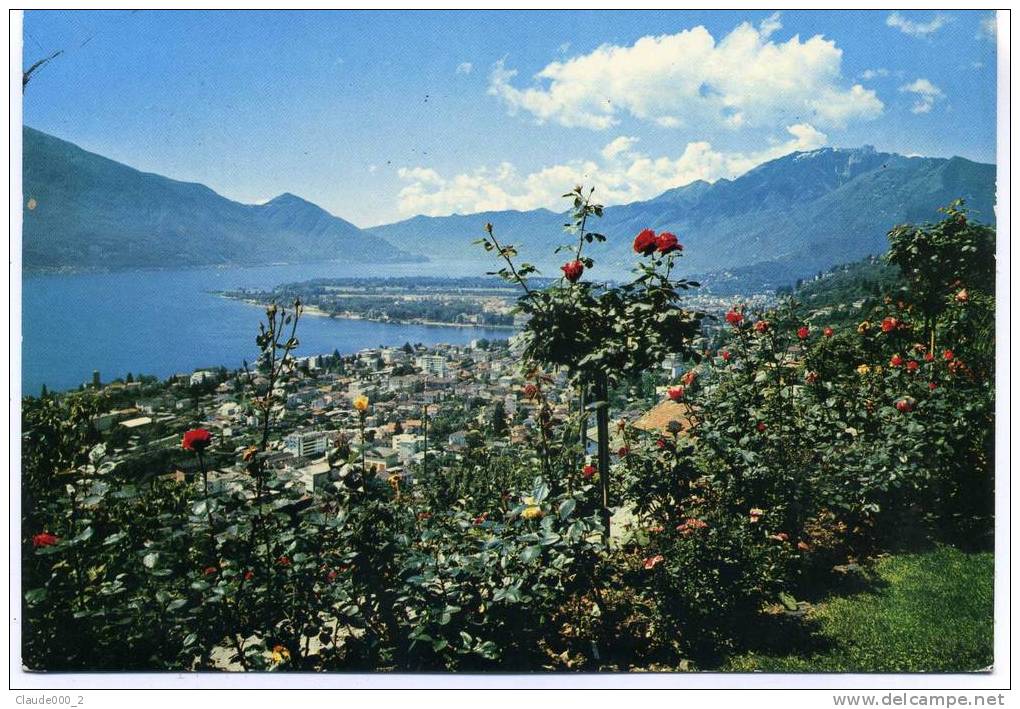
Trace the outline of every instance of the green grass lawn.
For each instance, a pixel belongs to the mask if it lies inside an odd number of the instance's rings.
[[[869,590],[848,595],[832,595],[814,604],[802,621],[789,619],[780,625],[765,647],[731,657],[721,670],[741,672],[954,672],[982,670],[993,663],[993,557],[991,553],[965,553],[954,548],[942,547],[930,551],[886,557],[875,564],[876,581]]]

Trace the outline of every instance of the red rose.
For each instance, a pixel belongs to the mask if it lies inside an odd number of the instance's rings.
[[[801,326],[797,331],[797,335],[799,339],[803,340],[807,339],[810,335],[810,329],[806,326]]]
[[[584,270],[584,266],[580,260],[575,260],[564,264],[561,268],[565,277],[569,282],[574,283],[580,278]]]
[[[889,363],[891,367],[900,367],[903,363],[903,358],[898,354],[894,354],[891,359]]]
[[[628,455],[630,451],[629,447],[625,446],[622,447],[618,449],[618,456],[622,458],[622,457],[626,457]]]
[[[44,532],[34,535],[32,538],[32,542],[33,548],[41,548],[55,545],[60,541],[58,537],[48,532]]]
[[[487,513],[481,513],[473,519],[473,525],[480,525],[487,521]]]
[[[327,581],[331,583],[334,582],[338,575],[338,572],[335,570],[330,570],[326,576]]]
[[[582,470],[582,476],[587,480],[591,480],[597,472],[595,467],[591,465],[586,465]]]
[[[929,352],[924,354],[924,360],[927,362],[932,362],[934,359],[934,355]]]
[[[943,353],[943,359],[946,361],[952,361],[955,355],[952,350],[946,349]]]
[[[182,448],[186,450],[197,452],[201,452],[205,450],[211,442],[212,438],[210,432],[204,429],[194,429],[186,432],[183,437],[182,442]]]
[[[913,402],[908,398],[898,400],[895,404],[895,408],[901,413],[908,413],[912,411],[913,407]]]
[[[648,256],[655,252],[657,245],[657,241],[655,233],[650,229],[643,229],[635,238],[633,246],[634,251],[644,256]]]
[[[682,251],[683,247],[682,245],[678,243],[677,237],[673,234],[668,232],[663,232],[657,237],[656,246],[660,254],[665,255],[677,251]]]
[[[251,570],[246,570],[243,575],[243,579],[246,581],[251,581],[254,577],[254,572]]]
[[[829,327],[825,327],[823,330],[823,336],[827,338],[833,337],[834,333],[834,332],[833,328]]]
[[[936,382],[929,382],[928,386],[930,390],[934,390],[938,387],[937,386]]]
[[[768,329],[768,322],[764,320],[760,320],[754,324],[754,330],[759,333],[765,333]]]
[[[906,366],[907,371],[912,372],[916,372],[920,365],[916,360],[910,360]]]
[[[810,384],[814,384],[819,380],[820,376],[818,372],[814,371],[807,371],[804,378],[806,383]]]
[[[667,389],[668,398],[675,402],[679,402],[684,396],[685,391],[683,387],[671,387]]]
[[[685,373],[681,379],[682,383],[689,388],[694,382],[697,376],[697,372],[694,370],[690,370]]]
[[[529,399],[533,399],[538,393],[538,387],[531,383],[524,386],[522,392],[525,397]]]
[[[758,422],[756,426],[757,431],[762,433],[766,430],[767,426],[764,422]]]
[[[732,356],[730,352],[728,351],[724,350],[720,352],[720,356],[723,360],[724,362],[728,362],[731,358]]]
[[[726,313],[725,318],[727,322],[731,325],[735,327],[739,326],[743,320],[743,315],[739,311],[735,310],[731,310]]]
[[[883,332],[888,333],[894,330],[898,327],[899,323],[896,318],[891,317],[887,317],[883,319],[881,324],[881,328]]]
[[[203,573],[207,576],[215,575],[218,571],[216,567],[212,566],[210,566],[205,568]]]
[[[291,560],[285,554],[277,559],[277,564],[281,566],[291,566]]]

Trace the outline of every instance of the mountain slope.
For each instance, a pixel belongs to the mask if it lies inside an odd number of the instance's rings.
[[[886,249],[886,233],[894,224],[938,219],[937,208],[963,196],[976,220],[994,223],[995,167],[962,159],[907,157],[864,149],[825,149],[791,154],[766,163],[733,180],[721,179],[712,184],[701,181],[667,191],[654,199],[606,208],[603,219],[591,226],[609,237],[608,243],[589,250],[611,277],[623,273],[634,259],[630,249],[632,236],[645,227],[676,232],[685,246],[684,271],[693,274],[713,274],[716,282],[731,277],[758,287],[773,287]],[[561,230],[566,215],[538,209],[533,212],[503,212],[451,217],[420,217],[367,230],[402,247],[413,244],[436,258],[486,260],[486,254],[468,247],[487,221],[493,223],[500,240],[518,245],[523,259],[539,264],[546,273],[554,273],[558,263],[550,256],[552,248],[565,240]]]
[[[128,167],[26,126],[23,130],[23,195],[30,208],[24,211],[23,265],[26,270],[75,269],[105,269],[232,264],[246,265],[343,259],[358,261],[408,260],[412,257],[305,200],[286,193],[263,205],[246,205],[224,198],[202,184],[181,182]]]

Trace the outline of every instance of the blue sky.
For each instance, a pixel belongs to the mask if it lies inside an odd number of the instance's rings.
[[[995,161],[995,41],[990,12],[773,12],[759,11],[661,12],[77,12],[27,11],[25,18],[25,66],[59,48],[66,51],[34,76],[24,95],[24,123],[140,169],[208,185],[227,197],[251,203],[292,191],[363,227],[421,214],[557,206],[559,195],[579,180],[596,183],[607,204],[645,198],[696,179],[728,178],[793,149],[870,144],[883,151]]]

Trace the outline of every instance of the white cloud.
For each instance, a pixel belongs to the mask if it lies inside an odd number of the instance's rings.
[[[877,68],[875,69],[866,69],[860,74],[860,78],[864,80],[870,80],[879,77],[885,77],[889,75],[889,70],[884,68]]]
[[[945,94],[935,85],[927,79],[923,78],[918,78],[913,82],[904,85],[899,88],[899,92],[911,93],[915,95],[915,101],[911,108],[911,112],[917,114],[929,113],[936,102],[945,98]]]
[[[625,114],[666,127],[693,126],[730,129],[756,127],[779,131],[794,115],[822,126],[840,127],[853,120],[873,118],[882,112],[883,105],[874,92],[857,85],[847,87],[841,77],[842,50],[819,34],[803,41],[798,35],[778,44],[769,38],[781,26],[775,14],[756,27],[745,22],[717,41],[703,25],[671,35],[645,36],[628,46],[605,44],[590,53],[550,63],[535,75],[535,84],[523,87],[513,84],[518,72],[497,61],[490,78],[489,93],[500,98],[512,112],[526,111],[540,122],[554,122],[565,126],[605,130],[617,124]]]
[[[621,153],[630,150],[639,140],[639,138],[628,136],[619,136],[604,147],[601,152],[602,156],[607,160],[611,160]]]
[[[926,22],[920,22],[908,19],[900,13],[894,11],[887,17],[886,22],[887,26],[898,29],[905,34],[915,37],[924,38],[936,32],[951,21],[953,17],[937,12],[933,15],[932,19]]]
[[[601,150],[601,161],[581,160],[546,167],[528,174],[520,174],[512,164],[505,162],[495,167],[483,167],[446,178],[428,167],[399,168],[398,175],[406,184],[399,193],[399,210],[404,215],[424,214],[432,216],[506,209],[528,210],[542,207],[557,209],[561,207],[559,194],[578,183],[596,184],[598,197],[604,204],[618,204],[653,197],[668,189],[698,180],[714,181],[722,177],[736,177],[761,163],[795,151],[816,149],[826,143],[828,137],[810,125],[801,123],[785,127],[788,138],[764,149],[751,152],[723,152],[715,150],[708,141],[689,142],[679,156],[653,157],[634,150],[637,139],[629,136],[618,136]]]
[[[462,74],[466,75],[471,73],[473,69],[473,64],[470,62],[461,62],[456,68],[456,74]]]

